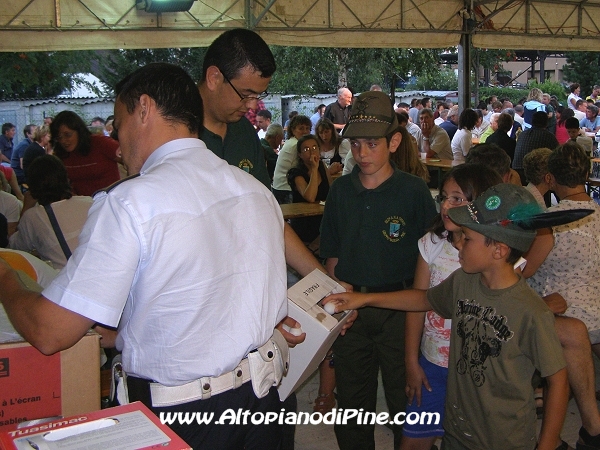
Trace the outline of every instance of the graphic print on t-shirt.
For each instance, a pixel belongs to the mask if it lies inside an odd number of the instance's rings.
[[[488,357],[494,358],[500,355],[503,342],[507,342],[514,334],[508,326],[506,316],[496,314],[495,308],[482,306],[468,299],[458,300],[456,314],[458,321],[456,327],[457,334],[460,339],[460,357],[456,367],[457,372],[462,375],[468,372],[474,384],[479,387],[483,385],[486,379],[485,374],[486,367],[485,363]]]

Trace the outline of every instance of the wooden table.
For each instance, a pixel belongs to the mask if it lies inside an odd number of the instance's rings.
[[[284,219],[289,219],[323,215],[324,209],[324,205],[318,203],[311,203],[304,202],[300,203],[296,203],[282,204],[280,205],[283,215]]]
[[[429,168],[437,170],[438,178],[438,190],[442,179],[442,172],[448,171],[454,167],[464,163],[464,161],[460,161],[456,160],[446,159],[426,158],[425,160],[421,159],[422,162]]]

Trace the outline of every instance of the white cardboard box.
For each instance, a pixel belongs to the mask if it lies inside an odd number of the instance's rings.
[[[337,337],[348,317],[349,311],[331,315],[320,306],[320,302],[323,298],[331,293],[345,292],[344,288],[338,283],[316,268],[288,290],[288,315],[301,324],[302,331],[306,333],[306,338],[304,342],[290,349],[290,366],[278,389],[280,398],[284,400],[293,392],[316,370]]]

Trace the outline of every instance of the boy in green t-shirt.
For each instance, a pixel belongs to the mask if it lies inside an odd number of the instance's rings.
[[[352,154],[356,162],[353,172],[337,179],[330,188],[321,225],[320,255],[327,260],[325,265],[330,276],[354,286],[354,291],[367,292],[388,292],[410,287],[413,280],[418,253],[417,242],[425,233],[436,213],[435,205],[427,185],[422,179],[399,170],[390,162],[390,154],[396,151],[401,143],[402,137],[392,103],[386,95],[377,91],[361,93],[354,103],[349,120],[343,132],[343,137],[350,140]],[[378,375],[381,371],[388,410],[392,416],[403,411],[406,404],[404,373],[404,312],[371,308],[365,308],[345,335],[338,338],[333,346],[338,406],[343,409],[352,409],[372,412],[376,410]],[[352,419],[348,424],[334,426],[340,450],[374,448],[374,424],[363,425]],[[395,448],[399,445],[401,437],[401,425],[393,425]]]
[[[461,268],[436,287],[430,289],[370,294],[347,293],[333,295],[327,301],[336,301],[336,310],[360,308],[364,306],[416,311],[434,310],[443,317],[452,319],[452,325],[443,445],[444,449],[534,449],[536,445],[536,411],[531,380],[534,370],[538,369],[547,380],[548,392],[541,432],[537,444],[538,449],[554,450],[563,424],[568,400],[568,382],[562,350],[555,332],[553,315],[542,300],[513,269],[513,265],[529,247],[535,237],[536,220],[543,216],[534,197],[523,187],[503,183],[489,189],[468,205],[451,209],[448,216],[463,229],[464,238],[458,247]],[[569,217],[561,223],[575,220]]]

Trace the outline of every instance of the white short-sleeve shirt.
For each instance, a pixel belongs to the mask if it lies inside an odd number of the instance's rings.
[[[217,157],[198,139],[179,139],[165,144],[154,151],[143,166],[139,177],[122,182],[107,193],[97,194],[80,238],[79,246],[65,267],[43,295],[55,303],[100,323],[118,327],[117,348],[122,350],[124,368],[129,374],[170,385],[179,385],[204,376],[217,376],[232,370],[249,352],[265,343],[273,332],[273,328],[287,314],[286,283],[282,214],[272,194],[251,176]]]

